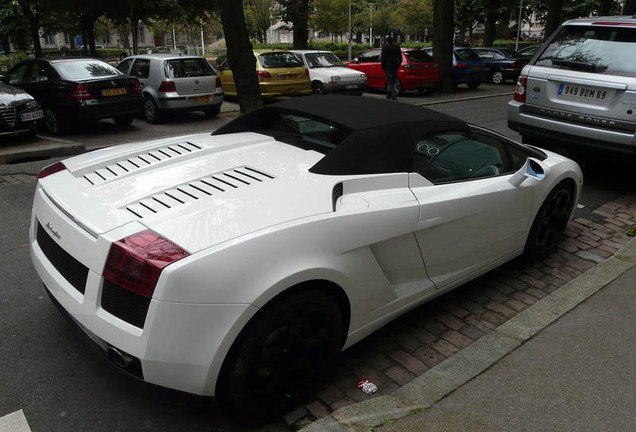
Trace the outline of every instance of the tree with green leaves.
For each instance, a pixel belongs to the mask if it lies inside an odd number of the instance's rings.
[[[398,10],[398,16],[400,17],[402,32],[409,34],[416,40],[424,40],[424,36],[427,32],[428,29],[432,27],[432,5],[431,0],[400,0],[397,6]]]
[[[291,23],[293,34],[293,49],[307,49],[308,45],[308,24],[310,12],[310,7],[314,0],[277,0],[281,7],[279,10],[279,17],[283,22]]]
[[[257,34],[258,40],[262,43],[267,43],[267,30],[273,25],[277,6],[276,0],[245,0],[244,3],[245,19],[249,31]]]

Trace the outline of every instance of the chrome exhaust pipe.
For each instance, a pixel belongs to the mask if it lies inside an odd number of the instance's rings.
[[[129,365],[133,362],[133,358],[129,355],[124,352],[119,350],[112,346],[107,347],[108,358],[112,361],[118,366],[124,369],[128,368]]]

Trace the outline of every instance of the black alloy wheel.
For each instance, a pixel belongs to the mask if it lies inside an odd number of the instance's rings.
[[[566,185],[560,182],[550,193],[539,210],[536,216],[530,231],[525,248],[527,253],[540,257],[544,256],[554,249],[566,228],[568,222],[573,208],[573,191]]]
[[[238,412],[249,414],[261,419],[283,414],[310,395],[315,386],[329,369],[343,346],[345,331],[341,312],[336,302],[329,296],[316,289],[304,288],[276,300],[258,312],[241,333],[233,345],[221,371],[217,393],[220,399]]]

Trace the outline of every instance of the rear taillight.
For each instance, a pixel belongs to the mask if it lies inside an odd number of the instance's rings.
[[[142,90],[142,87],[140,82],[139,79],[136,79],[135,84],[134,91],[133,89],[133,94],[141,94]]]
[[[271,78],[271,74],[267,71],[259,70],[256,72],[258,77],[265,78]]]
[[[464,63],[458,62],[456,62],[458,63],[454,66],[461,69],[468,69],[468,65]]]
[[[158,91],[163,92],[176,92],[176,86],[174,82],[167,81],[163,81],[160,85],[160,86]]]
[[[217,75],[215,84],[216,88],[221,88],[222,86],[222,82],[221,84],[220,76],[219,78]]]
[[[92,93],[82,84],[78,84],[72,92],[69,97],[72,100],[83,100],[92,99],[93,97]]]
[[[162,270],[167,266],[190,255],[187,251],[151,230],[145,230],[115,242],[111,246],[106,262],[103,273],[104,278],[134,293],[151,298]]]
[[[514,62],[509,66],[512,68],[520,68],[522,66],[519,62],[518,64],[516,61]]]
[[[309,76],[310,75],[309,70],[310,69],[305,68],[305,76]]]
[[[526,101],[526,94],[527,76],[525,75],[520,75],[517,82],[514,94],[514,100],[518,102],[525,103]]]
[[[66,170],[66,166],[61,162],[58,162],[47,166],[40,171],[37,176],[37,180],[39,180],[48,176],[64,170]]]

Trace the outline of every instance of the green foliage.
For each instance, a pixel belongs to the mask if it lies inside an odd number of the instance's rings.
[[[23,60],[30,58],[27,52],[21,51],[17,52],[9,55],[0,55],[0,75],[3,75],[16,64]]]

